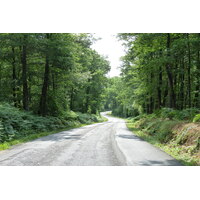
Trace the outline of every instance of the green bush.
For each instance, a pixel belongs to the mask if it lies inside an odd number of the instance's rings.
[[[141,118],[141,119],[135,122],[134,124],[135,128],[143,129],[144,131],[150,135],[151,135],[156,138],[162,143],[164,143],[168,142],[171,138],[173,134],[172,131],[175,125],[176,125],[183,122],[175,120],[168,120],[149,118]]]
[[[159,128],[162,123],[158,118],[157,120],[153,120],[146,122],[145,129],[147,131],[151,134],[153,134],[157,132]]]
[[[196,114],[198,115],[195,115],[194,119],[193,117],[193,122],[200,122],[200,114]]]
[[[199,113],[200,112],[199,109],[195,108],[187,108],[189,109],[185,109],[183,110],[178,112],[176,116],[177,119],[184,120],[188,120],[192,121],[195,115]]]
[[[5,139],[5,131],[1,120],[0,123],[0,142],[3,142]]]
[[[44,117],[36,115],[30,112],[26,112],[12,106],[4,103],[5,104],[0,104],[0,142],[8,141],[26,136],[32,134],[41,132],[50,131],[67,127],[73,127],[79,125],[82,123],[87,124],[100,121],[100,116],[97,116],[93,114],[89,114],[77,113],[70,111],[63,112],[61,116],[57,117],[49,116]]]
[[[131,122],[135,122],[143,118],[146,118],[148,116],[146,114],[142,114],[140,115],[139,115],[135,117],[130,117],[127,119]]]
[[[165,119],[167,118],[172,119],[175,117],[176,113],[176,111],[174,109],[170,108],[162,108],[160,113],[160,117],[162,118],[166,118]]]
[[[63,112],[61,116],[63,119],[68,120],[77,120],[78,118],[78,114],[72,111],[65,111],[67,112]]]
[[[175,126],[180,122],[176,121],[169,120],[167,121],[161,121],[159,128],[158,128],[156,136],[161,143],[165,143],[169,141],[172,138],[173,134],[172,129],[173,131],[174,126]]]
[[[168,118],[169,119],[186,120],[192,121],[195,115],[199,113],[200,112],[199,109],[195,108],[189,108],[182,110],[175,110],[171,108],[163,108],[159,111],[154,111],[156,112],[154,114],[158,117],[164,118],[164,119]]]
[[[78,119],[81,123],[86,124],[88,124],[94,122],[98,122],[98,119],[96,115],[92,114],[84,113],[79,113],[81,112],[77,113],[78,115]]]
[[[30,130],[34,130],[45,131],[46,129],[46,127],[42,126],[42,124],[44,120],[44,118],[38,116],[34,116],[30,113],[28,112],[24,112],[7,104],[2,104],[4,105],[0,105],[0,119],[2,122],[4,129],[5,134],[4,135],[3,139],[1,137],[1,140],[4,140],[8,141],[14,138],[29,134]],[[41,126],[43,128],[37,128]]]

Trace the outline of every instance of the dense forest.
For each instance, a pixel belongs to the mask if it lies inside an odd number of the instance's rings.
[[[0,149],[5,149],[12,145],[50,134],[61,129],[71,128],[106,120],[98,113],[108,110],[112,111],[112,115],[128,118],[127,125],[129,129],[151,143],[156,145],[187,164],[196,165],[200,164],[200,111],[200,34],[190,33],[122,33],[117,35],[118,39],[124,42],[125,54],[121,59],[121,76],[109,78],[107,74],[110,69],[110,64],[106,57],[101,55],[92,49],[92,45],[96,40],[93,34],[51,33],[2,33],[0,39]]]
[[[102,90],[104,89],[105,78],[105,74],[109,71],[110,67],[107,60],[90,47],[94,39],[91,34],[57,34],[47,33],[45,34],[0,34],[0,89],[0,101],[8,102],[12,103],[16,107],[22,108],[44,116],[47,115],[57,115],[64,110],[68,109],[76,111],[96,113],[101,107]]]
[[[69,123],[75,119],[82,123],[89,123],[97,120],[94,115],[99,113],[103,105],[102,100],[106,84],[106,74],[110,69],[110,65],[108,61],[105,57],[98,54],[91,46],[96,40],[92,34],[52,33],[2,33],[0,36],[0,141],[6,141],[15,138],[19,135],[26,135],[30,133],[30,130],[41,131],[50,130],[62,127],[66,127]],[[81,113],[88,113],[88,115],[81,115]]]
[[[126,48],[126,54],[122,59],[123,63],[121,67],[122,71],[121,78],[114,78],[110,81],[108,91],[108,97],[106,103],[106,108],[112,109],[115,114],[127,117],[145,113],[150,114],[162,108],[170,108],[175,110],[179,110],[196,108],[198,110],[200,107],[200,34],[178,33],[161,33],[127,34],[118,34],[119,39],[123,41]]]
[[[109,79],[108,85],[106,91],[105,109],[112,110],[113,115],[127,118],[127,127],[135,134],[154,145],[160,148],[180,161],[185,165],[200,165],[200,73],[200,33],[147,33],[141,34],[126,33],[118,34],[118,38],[123,42],[127,53],[122,57],[121,76]]]

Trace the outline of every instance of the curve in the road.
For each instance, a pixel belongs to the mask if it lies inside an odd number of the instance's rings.
[[[19,145],[17,145],[10,149],[0,152],[0,165],[21,166],[25,165],[34,166],[77,166],[114,166],[129,165],[148,166],[157,165],[161,166],[180,165],[180,163],[167,154],[139,138],[130,132],[127,128],[124,120],[109,116],[105,113],[101,113],[109,120],[105,122],[65,131],[40,138],[36,140]]]

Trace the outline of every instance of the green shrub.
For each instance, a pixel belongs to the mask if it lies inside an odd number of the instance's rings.
[[[98,119],[96,115],[92,114],[84,113],[79,113],[81,112],[77,113],[78,115],[78,119],[81,123],[86,124],[88,124],[94,122],[98,122]]]
[[[145,130],[149,132],[148,133],[152,134],[157,133],[158,130],[161,124],[161,122],[158,118],[157,120],[153,120],[146,122],[145,126]]]
[[[127,119],[131,122],[135,122],[141,119],[143,119],[147,117],[147,115],[146,114],[143,114],[139,115],[135,117],[130,117]]]
[[[56,128],[60,128],[62,124],[60,123],[59,122],[57,118],[49,117],[43,117],[35,115],[29,112],[25,112],[18,109],[7,104],[1,104],[0,107],[0,119],[4,129],[4,132],[0,137],[1,142],[6,141],[7,141],[24,136],[37,132],[52,130]]]
[[[0,142],[9,141],[11,140],[20,138],[31,134],[59,129],[62,129],[66,127],[72,127],[80,125],[80,123],[87,124],[91,124],[89,123],[101,121],[101,117],[97,115],[91,114],[76,113],[72,111],[63,112],[59,117],[48,116],[44,117],[36,115],[30,112],[26,112],[12,106],[4,103],[5,104],[0,104]]]
[[[195,115],[194,119],[193,117],[193,122],[200,122],[200,114],[196,114],[198,115]]]
[[[1,120],[0,123],[0,142],[3,142],[5,139],[5,131]]]
[[[167,142],[171,139],[173,135],[173,131],[172,131],[174,127],[175,126],[180,122],[169,120],[167,121],[161,121],[159,128],[158,128],[156,136],[158,140],[162,143],[166,143]]]
[[[169,119],[186,120],[192,121],[195,115],[199,113],[200,112],[199,109],[195,108],[189,108],[182,110],[175,110],[171,108],[163,108],[159,111],[154,111],[156,112],[154,114],[158,117],[164,118],[164,119],[168,118]]]
[[[68,120],[77,120],[78,118],[78,114],[72,111],[65,111],[67,112],[63,112],[61,116],[63,119]]]
[[[141,118],[141,119],[136,121],[135,123],[135,127],[138,128],[142,129],[146,128],[148,124],[151,120],[152,119],[146,118]]]
[[[143,118],[135,122],[134,123],[135,128],[143,129],[144,131],[150,135],[151,135],[156,138],[162,143],[164,143],[168,142],[171,138],[173,134],[172,131],[175,125],[182,122],[180,122],[176,120],[164,120],[157,118],[159,119],[149,118]]]
[[[185,109],[178,112],[176,116],[176,119],[183,120],[188,120],[192,121],[195,115],[199,113],[200,112],[199,109],[195,108],[187,108],[189,109]]]
[[[176,113],[176,111],[174,109],[170,108],[162,108],[160,113],[160,117],[162,118],[166,118],[165,119],[167,118],[172,119],[175,117]]]

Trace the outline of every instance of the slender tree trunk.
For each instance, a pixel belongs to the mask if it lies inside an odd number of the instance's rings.
[[[90,90],[90,86],[88,86],[86,90],[86,99],[85,108],[85,112],[88,112],[89,108],[89,102],[90,96],[89,98]],[[90,83],[90,80],[89,81]]]
[[[152,91],[150,95],[149,101],[150,107],[150,113],[153,113],[154,109],[154,104],[153,91]],[[154,77],[153,75],[153,72],[151,72],[150,75],[150,83],[152,86]]]
[[[185,80],[184,71],[185,73],[184,64],[184,58],[181,63],[182,65],[180,66],[182,66],[180,78],[180,92],[179,90],[180,96],[180,109],[182,110],[184,107],[184,84]]]
[[[23,36],[22,54],[21,58],[22,66],[22,73],[23,89],[23,106],[24,110],[28,110],[29,108],[29,102],[28,91],[27,74],[27,46],[26,48],[27,42],[27,36],[25,33]]]
[[[188,46],[188,92],[187,90],[188,94],[188,103],[189,109],[191,106],[191,71],[190,73],[191,69],[191,58],[190,47],[189,34],[187,34]]]
[[[169,89],[168,88],[168,80],[164,91],[163,98],[163,102],[162,103],[163,107],[166,107],[167,103],[166,105],[168,93]]]
[[[49,67],[49,56],[47,51],[46,58],[45,67],[44,78],[42,90],[40,101],[40,104],[38,113],[44,116],[47,114],[47,96],[49,81],[49,73],[50,75],[49,70],[50,70]],[[50,39],[50,35],[48,32],[46,35],[47,40],[48,39]]]
[[[70,99],[70,110],[73,110],[74,108],[74,90],[72,86],[71,90]]]
[[[167,53],[168,61],[166,65],[166,70],[168,78],[170,91],[170,106],[171,108],[175,108],[176,106],[175,95],[174,90],[173,79],[172,68],[169,60],[170,58],[170,45],[171,41],[170,34],[169,32],[167,35]]]
[[[31,105],[32,101],[32,97],[31,93],[32,95],[31,90],[31,86],[30,83],[28,88],[29,98],[29,105]],[[31,76],[29,76],[29,82],[31,82]]]
[[[13,98],[14,106],[17,107],[16,92],[16,83],[17,79],[16,74],[16,66],[15,53],[15,49],[16,48],[12,47],[12,70],[13,74],[12,72],[12,77],[13,89],[12,87],[13,91]]]
[[[158,90],[157,88],[158,92],[158,108],[159,110],[162,106],[162,89],[161,91],[162,85],[162,69],[163,68],[159,67],[159,75],[158,86]]]
[[[146,114],[149,114],[149,102],[148,91],[145,96],[145,108]]]
[[[152,95],[149,100],[150,109],[149,112],[150,114],[153,113],[153,109],[154,103]]]
[[[54,94],[56,89],[54,88],[56,88],[55,85],[55,77],[53,72],[52,75],[52,87]]]
[[[200,45],[200,44],[197,45],[199,45],[198,47],[197,54],[197,64],[196,77],[197,81],[196,88],[195,98],[196,102],[196,107],[199,108],[200,108],[200,53],[199,49]],[[199,43],[200,43],[200,32],[198,35]]]

